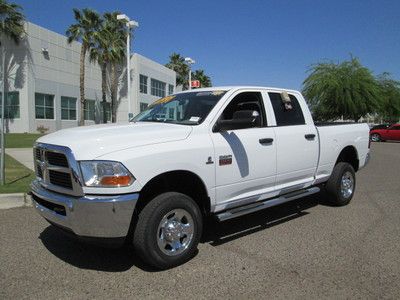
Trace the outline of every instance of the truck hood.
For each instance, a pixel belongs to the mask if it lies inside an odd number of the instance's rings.
[[[189,126],[163,123],[143,122],[119,124],[110,124],[87,126],[61,130],[42,137],[37,140],[38,143],[44,143],[69,147],[77,160],[91,160],[103,155],[117,151],[142,146],[156,144],[187,139],[193,127]]]

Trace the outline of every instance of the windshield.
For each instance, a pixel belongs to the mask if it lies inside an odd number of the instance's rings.
[[[131,120],[134,122],[162,122],[178,124],[193,125],[198,125],[204,120],[215,105],[227,91],[208,91],[206,92],[190,92],[167,96],[156,101],[150,105],[147,109],[140,113]]]

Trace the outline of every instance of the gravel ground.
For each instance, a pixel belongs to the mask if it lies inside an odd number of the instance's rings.
[[[82,244],[65,236],[35,213],[32,208],[17,208],[0,211],[0,299],[93,298],[233,298],[262,299],[269,298],[364,298],[400,298],[400,186],[398,176],[400,168],[400,143],[381,143],[372,145],[372,159],[369,165],[357,174],[357,192],[349,206],[336,208],[324,204],[325,195],[321,194],[224,223],[208,222],[204,239],[195,258],[183,265],[167,271],[157,272],[148,269],[138,260],[130,247],[114,250]]]

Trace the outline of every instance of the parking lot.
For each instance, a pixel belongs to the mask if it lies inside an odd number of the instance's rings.
[[[326,205],[321,194],[224,223],[207,222],[206,232],[196,257],[186,264],[170,270],[159,272],[147,269],[135,256],[130,247],[114,250],[82,244],[66,237],[36,214],[32,208],[18,208],[0,211],[0,299],[23,298],[161,298],[322,298],[400,298],[400,292],[400,143],[374,143],[372,147],[371,163],[357,174],[357,192],[349,206],[337,208]]]

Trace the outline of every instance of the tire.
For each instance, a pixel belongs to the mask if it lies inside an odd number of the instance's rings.
[[[376,142],[380,142],[381,140],[381,136],[377,133],[373,133],[370,138],[371,138],[371,141]]]
[[[339,162],[335,166],[331,175],[326,185],[326,189],[328,196],[328,201],[333,205],[338,206],[342,206],[346,205],[350,202],[353,197],[355,190],[356,185],[356,181],[355,172],[352,166],[348,163],[343,162]]]
[[[184,263],[191,259],[195,255],[202,232],[202,215],[198,206],[191,198],[184,194],[173,192],[168,192],[159,195],[152,199],[142,210],[139,214],[135,230],[133,236],[133,245],[135,250],[145,263],[157,269],[166,269],[174,267]]]

